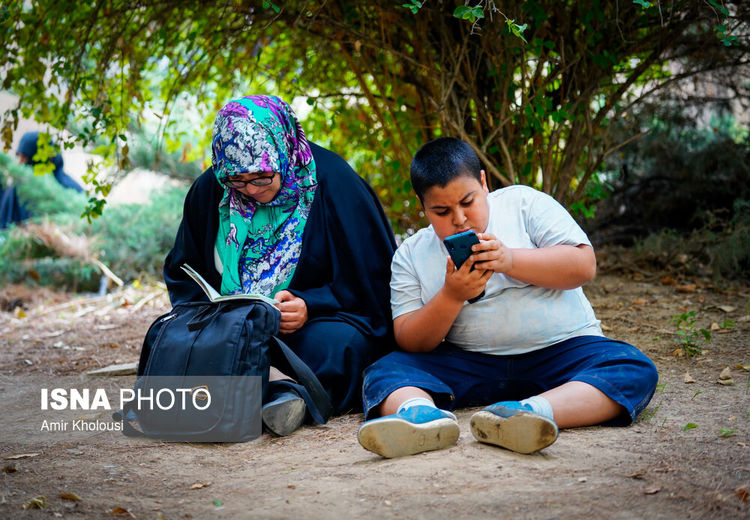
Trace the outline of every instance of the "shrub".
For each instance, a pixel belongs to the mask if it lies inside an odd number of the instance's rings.
[[[101,273],[94,260],[99,260],[126,282],[145,276],[160,279],[164,258],[171,247],[179,224],[186,187],[170,187],[154,194],[148,204],[125,204],[108,207],[101,216],[90,223],[80,217],[86,199],[85,195],[61,188],[51,176],[34,176],[31,168],[16,165],[14,160],[5,154],[0,154],[0,176],[10,177],[17,186],[22,201],[35,216],[22,224],[0,232],[0,283],[24,283],[55,286],[63,289],[93,291],[98,287]]]

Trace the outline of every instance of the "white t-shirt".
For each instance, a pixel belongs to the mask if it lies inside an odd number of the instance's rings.
[[[541,288],[495,272],[487,282],[484,298],[472,304],[465,303],[445,339],[466,350],[499,355],[520,354],[543,348],[570,338],[586,335],[603,335],[593,310],[581,288],[570,290],[557,290]],[[530,187],[516,185],[497,190],[488,195],[489,221],[487,230],[510,248],[538,248],[562,244],[570,245],[591,244],[587,236],[565,209],[553,198]],[[391,300],[393,318],[419,309],[433,298],[444,284],[448,252],[430,225],[407,238],[397,250],[392,261]]]

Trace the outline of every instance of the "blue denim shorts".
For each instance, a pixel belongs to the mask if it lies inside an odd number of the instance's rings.
[[[648,404],[654,393],[659,375],[652,361],[636,348],[626,343],[599,336],[580,336],[530,353],[504,356],[465,351],[445,341],[429,353],[392,352],[365,369],[363,389],[363,403],[366,420],[370,418],[372,411],[391,393],[401,387],[414,386],[429,392],[438,407],[450,410],[457,407],[484,406],[498,401],[523,399],[559,386],[569,381],[580,381],[592,385],[626,409],[627,413],[607,424],[629,425]]]

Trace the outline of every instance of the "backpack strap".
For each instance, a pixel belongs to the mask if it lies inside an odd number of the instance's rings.
[[[123,429],[122,431],[125,436],[132,437],[147,437],[143,432],[135,428],[131,423],[131,421],[137,422],[137,417],[132,410],[132,403],[126,403],[123,409],[118,410],[112,413],[112,419],[118,422],[122,422]]]
[[[333,407],[328,394],[323,387],[318,379],[312,371],[282,340],[273,335],[273,339],[281,351],[294,372],[299,384],[289,382],[288,385],[298,391],[305,401],[312,417],[315,422],[319,424],[324,424],[330,418],[333,413]]]

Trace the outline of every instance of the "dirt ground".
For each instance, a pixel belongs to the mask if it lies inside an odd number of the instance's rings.
[[[114,363],[136,362],[144,333],[153,318],[169,309],[163,287],[127,288],[103,297],[79,297],[13,287],[0,288],[0,383],[3,404],[0,449],[4,470],[0,492],[0,518],[138,518],[142,519],[219,518],[504,518],[713,519],[750,518],[750,349],[748,342],[750,291],[747,287],[720,288],[709,281],[603,272],[585,289],[608,335],[637,345],[655,361],[660,373],[659,388],[648,408],[634,425],[624,428],[594,427],[562,431],[557,442],[537,455],[521,455],[475,442],[468,428],[472,409],[457,411],[462,433],[455,448],[387,461],[362,449],[355,440],[362,414],[339,416],[324,426],[306,427],[285,439],[267,436],[245,444],[178,444],[126,438],[117,432],[41,434],[40,387],[69,386],[71,380],[96,385],[132,386],[132,376],[92,378],[85,372]],[[680,356],[672,316],[695,310],[695,328],[715,328],[703,356]],[[720,374],[728,367],[733,385],[718,384]]]

